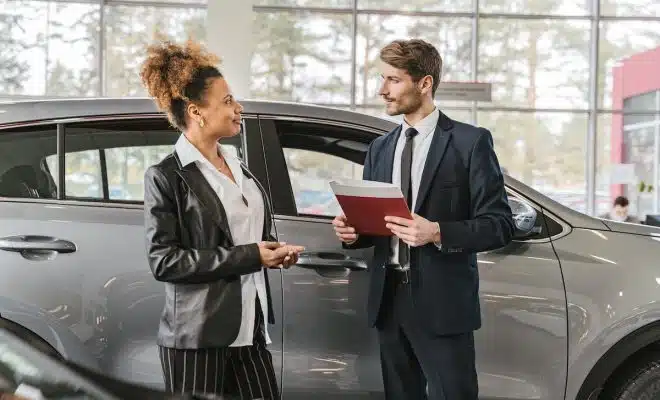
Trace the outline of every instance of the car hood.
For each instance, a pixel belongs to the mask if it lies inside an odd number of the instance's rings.
[[[660,227],[633,223],[620,222],[608,220],[603,220],[603,223],[611,230],[616,232],[636,234],[643,235],[656,236],[660,236]]]

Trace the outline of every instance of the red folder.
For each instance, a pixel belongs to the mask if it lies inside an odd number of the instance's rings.
[[[396,216],[408,219],[412,219],[411,213],[399,187],[389,183],[361,180],[330,181],[330,185],[349,224],[355,228],[358,234],[381,236],[391,236],[392,232],[386,227],[385,216]]]

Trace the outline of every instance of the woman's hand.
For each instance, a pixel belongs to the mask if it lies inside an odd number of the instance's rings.
[[[282,267],[287,269],[291,266],[297,263],[299,257],[299,253],[300,253],[306,249],[303,246],[287,245],[284,242],[282,247],[287,248],[288,251],[282,262]]]
[[[261,261],[263,265],[269,268],[288,268],[298,261],[298,254],[304,250],[303,246],[287,245],[286,243],[274,242],[261,242],[257,245],[259,246]]]

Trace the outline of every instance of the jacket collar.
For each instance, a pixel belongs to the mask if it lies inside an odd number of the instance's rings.
[[[203,155],[199,151],[187,138],[184,134],[181,134],[178,139],[174,147],[175,151],[178,156],[178,162],[180,163],[180,167],[183,168],[194,162],[202,162],[207,161]]]
[[[205,210],[210,213],[213,219],[227,236],[231,241],[231,233],[227,220],[226,211],[214,190],[203,175],[197,164],[199,162],[206,162],[210,163],[187,139],[184,135],[181,135],[175,146],[173,155],[178,167],[178,173]],[[247,176],[256,183],[263,197],[266,209],[265,211],[264,236],[266,237],[271,234],[272,225],[271,220],[273,213],[273,208],[267,193],[263,186],[242,161],[229,154],[222,152],[233,171],[241,170],[242,174],[234,174],[236,179],[242,179],[243,175]],[[219,151],[223,151],[222,150],[219,144]]]
[[[448,144],[451,138],[454,127],[454,122],[436,107],[437,115],[437,119],[431,116],[432,113],[420,122],[425,121],[420,129],[425,129],[426,125],[429,121],[435,121],[435,125],[431,125],[434,129],[427,133],[433,135],[431,146],[426,161],[421,179],[419,192],[414,212],[418,213],[425,198],[428,193],[430,184],[444,156]],[[399,137],[405,126],[410,126],[404,122],[388,134],[387,141],[384,146],[384,168],[382,168],[384,176],[380,177],[383,182],[392,182],[392,175],[395,150]],[[417,126],[421,126],[418,122]],[[423,134],[422,130],[419,134]]]
[[[195,163],[199,166],[203,165],[214,170],[217,168],[189,141],[185,135],[181,134],[175,145],[175,150],[179,157],[181,168],[186,168],[191,164]],[[239,173],[243,166],[240,160],[223,150],[222,146],[218,143],[217,147],[219,152],[224,158],[233,173],[239,187],[242,187],[242,182],[243,174]]]
[[[413,127],[417,130],[419,134],[419,139],[421,140],[434,132],[438,123],[440,116],[440,110],[436,107],[432,112],[421,120],[417,122],[414,126],[411,126],[404,118],[401,131],[405,133],[408,128]]]
[[[191,162],[184,165],[180,155],[175,149],[174,156],[179,167],[177,172],[191,193],[198,201],[202,209],[208,213],[232,244],[233,240],[227,218],[226,210],[214,190],[203,175],[196,162]]]

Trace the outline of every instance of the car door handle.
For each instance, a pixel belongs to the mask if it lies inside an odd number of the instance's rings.
[[[21,235],[17,236],[13,236],[0,238],[0,250],[19,252],[42,251],[52,251],[60,253],[71,253],[77,251],[76,246],[74,243],[67,240],[58,239],[53,237],[33,235]]]
[[[367,270],[367,263],[363,260],[349,257],[341,253],[327,252],[302,252],[299,256],[296,266],[305,268],[316,269],[348,269],[352,271],[356,271]]]

